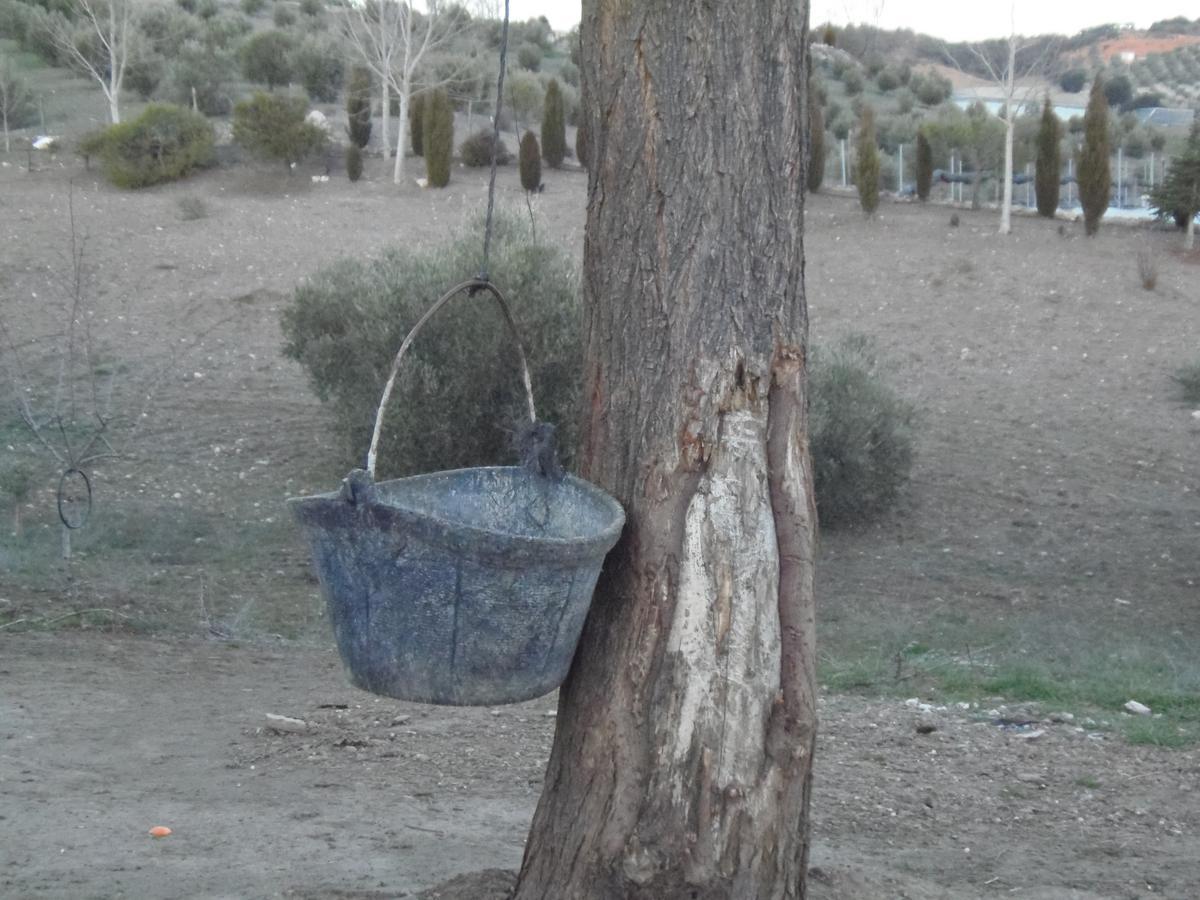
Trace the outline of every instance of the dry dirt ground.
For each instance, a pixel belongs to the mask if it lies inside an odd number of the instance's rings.
[[[6,638],[0,679],[0,897],[224,897],[383,898],[413,895],[457,873],[517,866],[553,735],[553,699],[494,709],[437,708],[370,697],[347,686],[332,650],[233,646],[215,641],[172,642],[98,635],[57,634]],[[824,698],[814,804],[813,896],[825,900],[999,897],[1088,900],[1153,896],[1193,898],[1200,883],[1200,753],[1140,748],[1037,713],[1037,728],[1004,728],[985,710],[918,708],[903,703],[833,696]],[[307,734],[277,734],[265,726],[267,712],[302,718],[312,726]],[[445,897],[500,899],[474,887]],[[147,833],[156,824],[173,828],[172,836],[156,840]],[[1027,711],[1005,708],[1002,718],[1027,721]]]
[[[123,396],[137,426],[112,435],[124,455],[93,472],[98,504],[70,566],[55,564],[52,493],[41,489],[28,503],[25,537],[0,546],[0,897],[393,897],[420,893],[459,873],[516,867],[552,734],[552,699],[494,710],[434,709],[378,700],[347,687],[325,637],[320,604],[282,497],[332,487],[348,465],[300,371],[280,355],[279,310],[299,279],[340,255],[369,253],[393,241],[434,242],[483,203],[483,176],[461,171],[445,193],[242,171],[209,173],[188,184],[136,193],[115,192],[72,164],[27,175],[12,157],[0,173],[1,311],[33,380],[47,359],[30,339],[62,328],[52,275],[63,270],[67,176],[75,176],[74,207],[95,273],[88,313],[97,342],[137,390]],[[1177,236],[1111,227],[1087,241],[1077,226],[1018,219],[1014,236],[996,238],[993,213],[961,211],[962,226],[949,228],[947,210],[888,204],[868,223],[847,199],[819,195],[809,202],[806,279],[816,343],[865,330],[893,362],[892,382],[921,409],[917,464],[899,509],[870,527],[822,536],[819,595],[827,671],[844,671],[839,655],[860,633],[890,668],[892,647],[957,628],[973,667],[1022,639],[1067,655],[1098,645],[1118,663],[1150,646],[1181,647],[1179,683],[1192,684],[1200,625],[1200,422],[1172,399],[1171,372],[1200,352],[1200,265],[1176,253]],[[894,689],[883,699],[827,692],[821,708],[812,883],[815,898],[1194,898],[1200,894],[1200,751],[1133,745],[1085,713],[983,697],[975,707],[908,706]],[[583,176],[551,172],[537,213],[573,253],[582,243]],[[457,898],[503,896],[504,874],[441,890]],[[1139,245],[1159,260],[1158,289],[1142,291],[1133,259]],[[264,727],[267,712],[311,721],[309,734],[274,734]],[[190,194],[205,198],[208,216],[185,222],[176,204]],[[516,202],[513,171],[502,175],[503,197]],[[99,613],[27,630],[85,608]],[[155,841],[146,830],[162,823],[175,834]],[[925,699],[918,678],[900,687]]]

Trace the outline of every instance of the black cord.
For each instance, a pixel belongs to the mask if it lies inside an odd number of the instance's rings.
[[[505,0],[505,8],[501,39],[499,72],[497,84],[497,96],[494,110],[493,139],[491,147],[491,161],[487,211],[485,225],[482,266],[478,278],[485,282],[489,280],[489,254],[492,231],[494,200],[501,113],[505,72],[509,25],[509,0]]]

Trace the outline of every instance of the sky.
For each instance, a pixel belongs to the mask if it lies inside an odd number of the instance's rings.
[[[975,40],[1006,35],[1010,26],[1010,4],[951,0],[811,0],[810,21],[814,24],[828,20],[840,25],[850,22],[876,24],[885,28],[907,28],[950,40]],[[1182,15],[1194,19],[1200,16],[1200,4],[1193,0],[1139,0],[1133,4],[1125,0],[1016,0],[1012,4],[1018,32],[1028,34],[1055,32],[1071,35],[1091,26],[1112,22],[1122,24],[1130,22],[1143,29],[1155,21]],[[510,16],[518,21],[545,15],[556,31],[566,31],[580,19],[580,0],[510,0]]]

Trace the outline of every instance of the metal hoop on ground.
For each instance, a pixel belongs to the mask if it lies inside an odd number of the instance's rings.
[[[89,519],[92,506],[92,491],[89,478],[82,470],[72,467],[65,470],[60,477],[57,493],[57,509],[60,520],[65,527],[72,530],[82,528]]]

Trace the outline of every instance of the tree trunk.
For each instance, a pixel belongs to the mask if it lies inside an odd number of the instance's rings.
[[[589,198],[584,257],[585,413],[581,473],[623,502],[629,525],[606,565],[571,673],[561,692],[556,739],[518,882],[516,900],[796,900],[805,896],[811,763],[816,734],[812,571],[815,517],[806,423],[806,312],[803,287],[803,209],[807,4],[784,0],[698,6],[681,0],[635,5],[622,0],[584,0],[583,73],[590,141]]]
[[[1004,118],[1005,128],[1005,151],[1003,173],[1004,179],[999,234],[1006,235],[1011,232],[1011,220],[1012,198],[1014,125],[1017,112],[1014,108],[1015,88],[1015,60],[1017,37],[1012,32],[1008,45],[1007,67],[1005,75],[1005,114]]]
[[[396,145],[396,154],[393,175],[394,184],[398,185],[402,182],[407,143],[408,115],[410,99],[410,92],[407,78],[398,89],[399,100],[398,131]]]
[[[390,149],[390,135],[389,131],[390,115],[390,100],[389,85],[386,79],[381,78],[382,115],[381,128],[381,138],[383,146],[383,156],[385,163],[389,159]]]
[[[1185,236],[1184,248],[1187,252],[1193,250],[1194,246],[1195,218],[1195,213],[1188,218]]]

